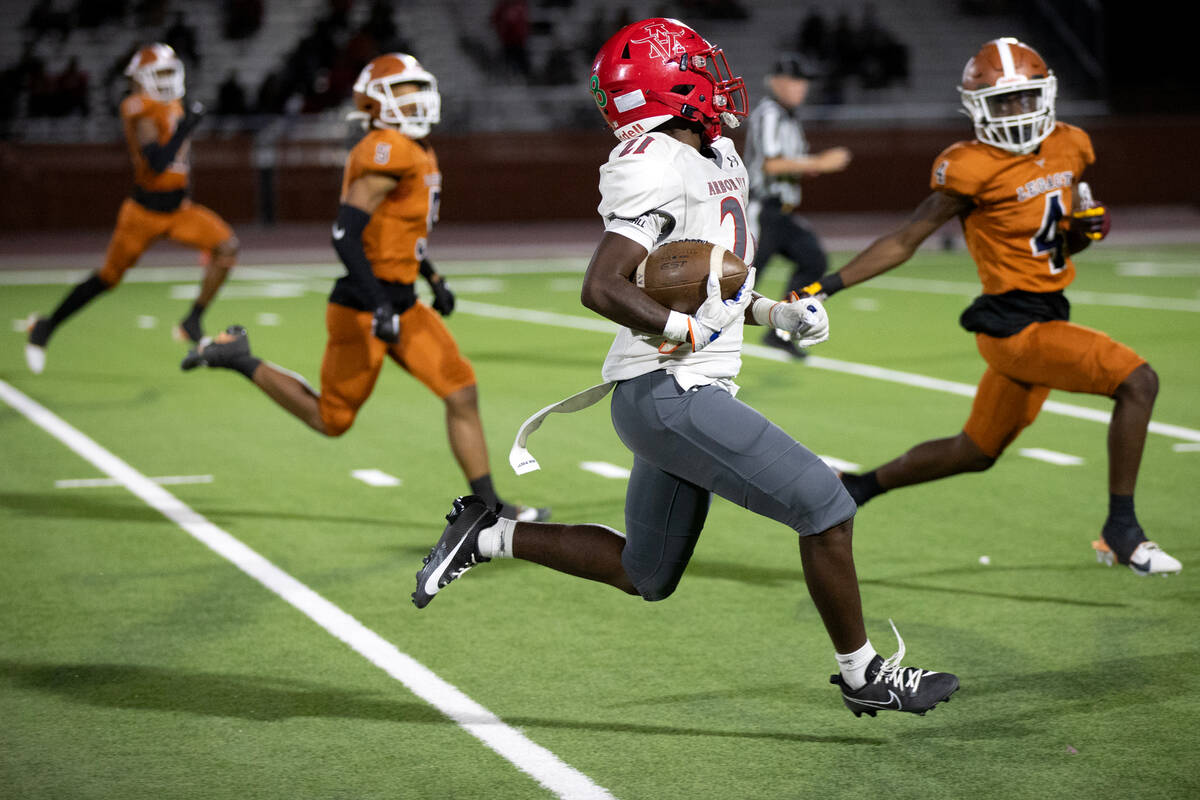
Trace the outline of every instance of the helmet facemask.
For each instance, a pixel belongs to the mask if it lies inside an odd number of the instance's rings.
[[[973,122],[977,138],[986,143],[1014,153],[1023,154],[1033,152],[1052,131],[1056,122],[1055,112],[1056,78],[1050,75],[1044,78],[1022,80],[1019,84],[996,86],[975,90],[961,89],[962,103]]]
[[[134,71],[131,76],[141,89],[144,92],[156,101],[167,102],[182,98],[185,92],[185,77],[183,63],[177,60],[155,62]]]
[[[423,138],[430,133],[432,126],[440,122],[441,98],[432,75],[426,80],[416,80],[403,74],[386,76],[367,82],[363,89],[355,88],[379,103],[379,110],[374,125],[382,127],[391,127],[397,129],[406,136],[415,139]],[[417,91],[399,93],[394,90],[403,85],[414,85],[418,87]]]

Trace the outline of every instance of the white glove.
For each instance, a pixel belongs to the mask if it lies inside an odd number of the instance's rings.
[[[763,297],[755,304],[754,313],[755,318],[760,324],[788,332],[797,346],[806,347],[826,341],[829,337],[829,319],[821,301],[811,296],[800,298],[793,294],[790,301],[772,303]]]
[[[746,279],[735,295],[726,301],[721,298],[720,282],[717,275],[710,272],[706,283],[707,297],[693,316],[688,316],[672,311],[664,330],[664,336],[673,340],[658,347],[661,353],[673,353],[682,342],[691,341],[693,352],[697,352],[718,338],[724,329],[745,315],[746,309],[754,297],[752,293],[756,272],[752,266],[748,271]]]

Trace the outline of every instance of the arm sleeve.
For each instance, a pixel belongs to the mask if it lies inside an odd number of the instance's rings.
[[[154,172],[161,173],[173,162],[181,146],[199,123],[201,116],[189,111],[180,121],[170,139],[164,144],[155,142],[144,145],[141,150],[149,166]]]
[[[365,253],[362,240],[363,231],[370,220],[370,215],[361,209],[347,204],[341,204],[332,231],[332,243],[335,251],[346,268],[351,281],[363,291],[364,295],[376,307],[387,305],[389,301],[373,271]]]

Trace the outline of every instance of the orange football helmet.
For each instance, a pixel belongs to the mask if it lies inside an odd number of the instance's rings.
[[[170,46],[160,43],[155,43],[141,48],[134,54],[125,70],[125,74],[144,92],[154,99],[160,101],[169,101],[181,98],[185,94],[184,65]]]
[[[410,138],[419,139],[428,135],[432,127],[440,121],[441,100],[435,77],[422,66],[415,57],[402,53],[389,53],[375,58],[362,69],[354,85],[354,103],[357,110],[350,117],[365,120],[370,126],[395,128]],[[401,84],[416,84],[417,90],[399,94],[394,90]]]
[[[966,64],[959,89],[963,105],[974,124],[976,136],[980,141],[1014,153],[1023,154],[1033,152],[1052,131],[1055,124],[1056,77],[1034,49],[1014,38],[1006,37],[987,42]]]

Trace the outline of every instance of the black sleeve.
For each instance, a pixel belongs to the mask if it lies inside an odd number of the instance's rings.
[[[430,261],[426,258],[421,260],[419,267],[419,273],[425,280],[430,281],[436,273],[434,267]]]
[[[166,144],[161,144],[154,142],[143,146],[141,150],[153,172],[163,172],[174,160],[181,146],[198,124],[202,116],[198,114],[194,114],[189,110],[177,126],[173,134]]]
[[[389,304],[388,299],[375,275],[366,256],[362,241],[362,233],[370,219],[370,214],[354,206],[341,203],[332,231],[332,246],[344,265],[351,280],[362,289],[364,298],[368,298],[376,308]]]

